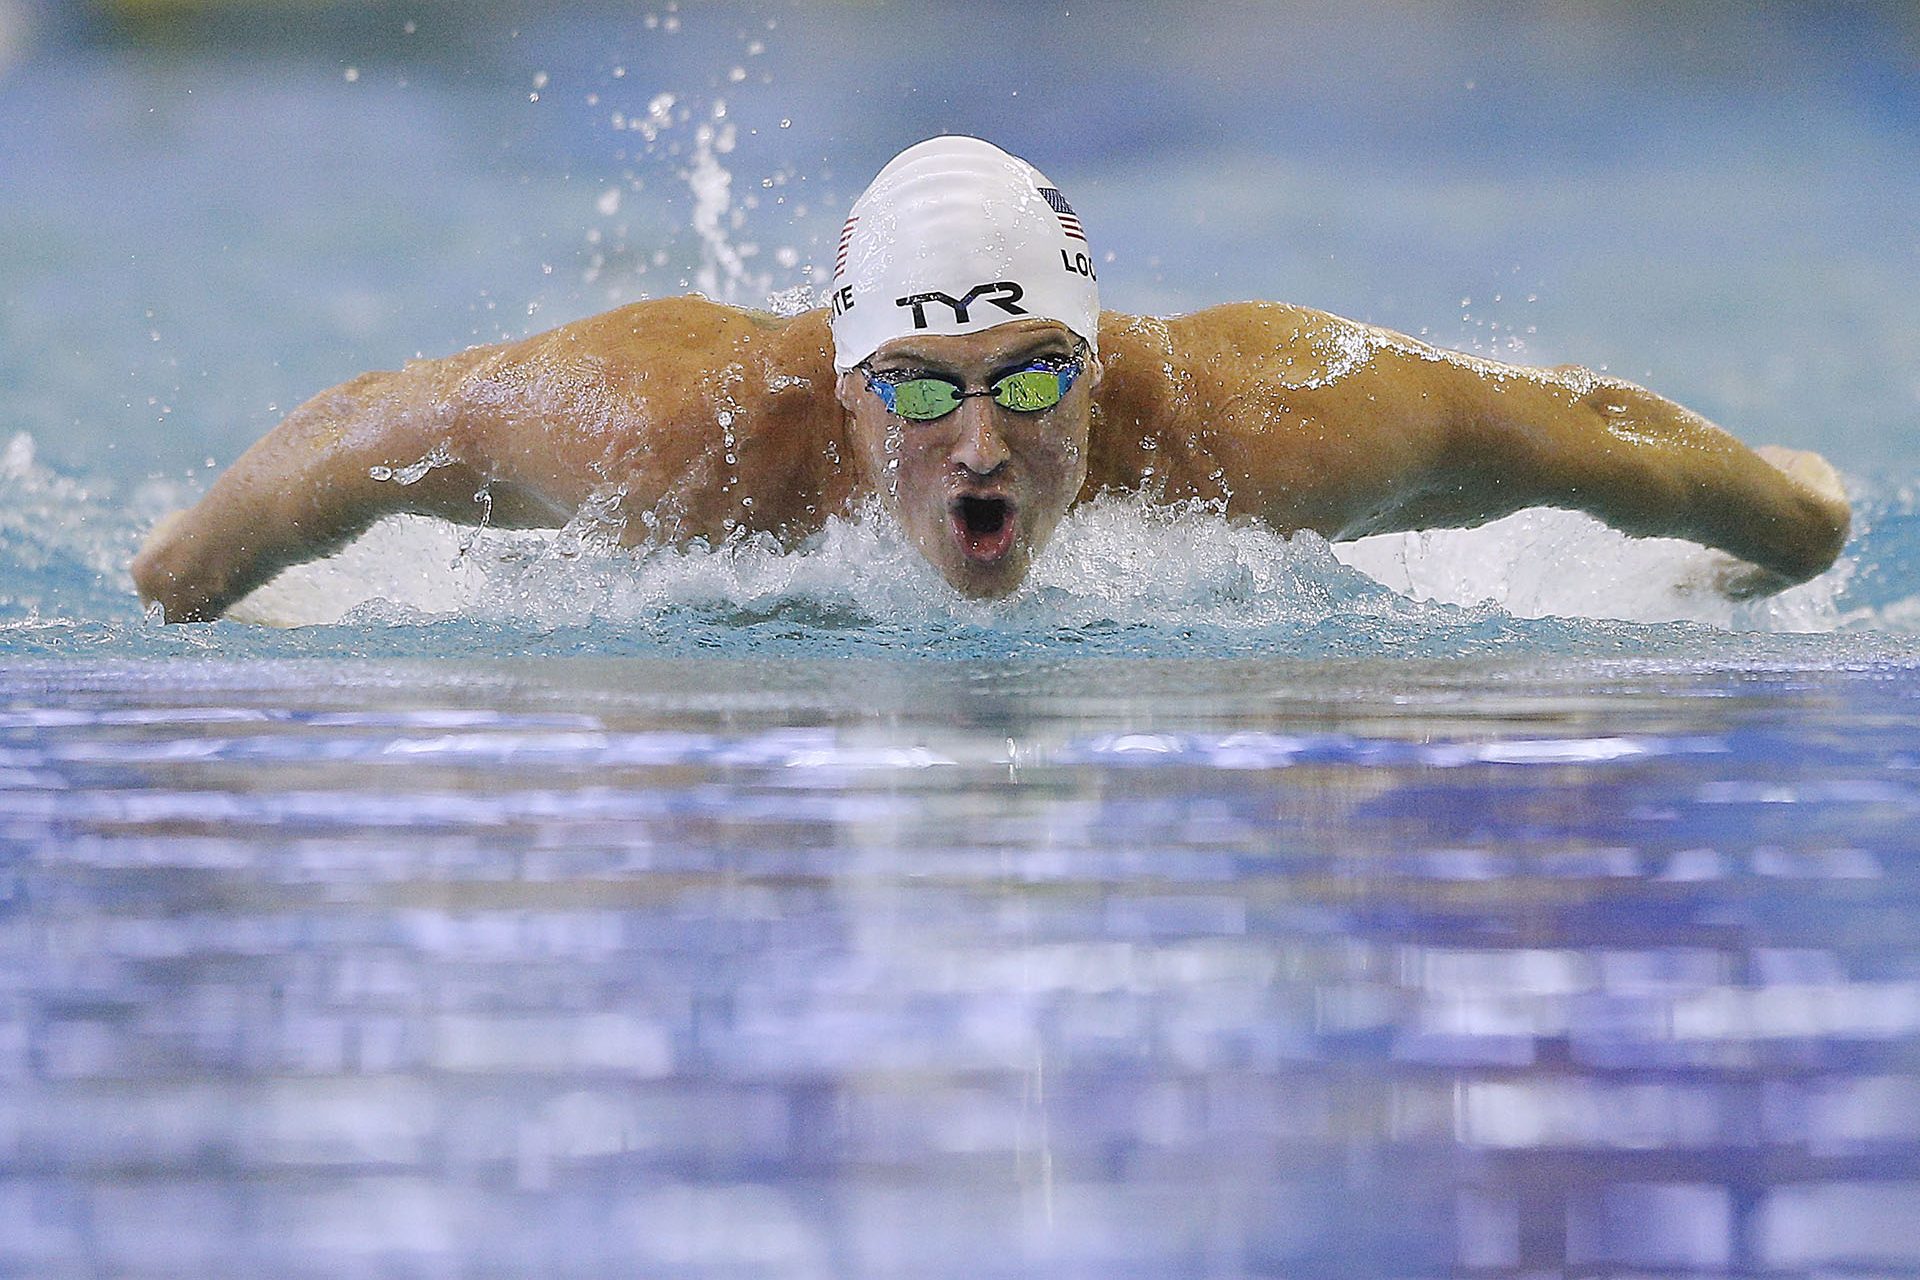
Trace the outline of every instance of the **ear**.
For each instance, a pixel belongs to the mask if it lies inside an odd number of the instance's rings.
[[[865,391],[864,380],[857,370],[850,369],[837,375],[836,382],[836,397],[844,409],[850,414],[856,411],[859,395]]]
[[[1089,393],[1097,389],[1104,375],[1104,366],[1100,358],[1090,350],[1087,359],[1086,372],[1083,376]]]

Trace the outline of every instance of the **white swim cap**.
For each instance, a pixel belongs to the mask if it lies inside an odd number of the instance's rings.
[[[1028,317],[1057,320],[1097,350],[1098,290],[1085,233],[1067,200],[1031,165],[980,139],[944,135],[910,147],[888,163],[854,204],[839,241],[831,300],[836,369],[848,370],[890,339],[919,333],[960,335]]]

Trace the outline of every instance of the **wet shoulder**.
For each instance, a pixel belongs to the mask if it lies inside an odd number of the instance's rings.
[[[1223,500],[1263,494],[1279,483],[1272,473],[1280,465],[1311,466],[1318,438],[1350,418],[1356,407],[1348,403],[1369,379],[1351,376],[1367,367],[1376,345],[1369,327],[1302,306],[1246,301],[1164,319],[1107,313],[1102,320],[1103,383],[1099,391],[1091,485],[1097,489],[1149,485],[1167,496]]]
[[[1217,306],[1169,321],[1171,339],[1189,367],[1201,381],[1238,388],[1253,380],[1270,385],[1306,390],[1332,383],[1365,362],[1372,345],[1372,327],[1305,306],[1268,302],[1240,302]]]
[[[469,352],[458,358],[469,384],[644,400],[657,416],[674,419],[722,397],[739,413],[811,414],[825,412],[833,403],[833,377],[826,314],[823,310],[787,317],[719,304],[696,296],[634,302],[521,340]]]
[[[576,321],[527,341],[526,347],[546,353],[561,350],[587,351],[603,359],[639,362],[653,368],[671,368],[695,377],[718,362],[748,358],[788,360],[803,374],[809,365],[831,365],[826,311],[817,309],[790,317],[718,303],[694,295],[640,301]]]
[[[1102,358],[1108,375],[1100,396],[1104,411],[1140,421],[1158,421],[1237,393],[1251,383],[1309,389],[1332,382],[1364,360],[1369,347],[1369,327],[1303,306],[1266,302],[1238,302],[1166,319],[1105,313],[1102,319]]]

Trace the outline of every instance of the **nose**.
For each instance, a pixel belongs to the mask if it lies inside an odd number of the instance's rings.
[[[966,399],[955,412],[959,420],[960,435],[953,453],[954,461],[975,475],[985,477],[996,471],[1008,460],[1010,453],[997,425],[992,403],[984,397]]]

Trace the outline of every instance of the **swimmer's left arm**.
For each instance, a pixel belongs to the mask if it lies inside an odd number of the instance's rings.
[[[1684,538],[1727,553],[1741,563],[1720,573],[1717,588],[1734,599],[1765,595],[1814,577],[1832,564],[1847,538],[1851,511],[1835,472],[1819,455],[1771,447],[1755,451],[1696,413],[1633,384],[1569,366],[1554,370],[1515,369],[1478,361],[1439,361],[1393,353],[1388,363],[1444,404],[1437,475],[1442,484],[1408,511],[1426,526],[1434,515],[1464,516],[1470,524],[1534,504],[1586,511],[1632,536]]]
[[[1476,526],[1532,506],[1582,510],[1633,536],[1678,536],[1726,552],[1741,563],[1722,569],[1715,586],[1736,599],[1767,594],[1813,577],[1831,565],[1845,541],[1851,513],[1836,476],[1819,455],[1771,448],[1756,452],[1695,413],[1632,384],[1576,368],[1529,369],[1438,350],[1412,339],[1304,309],[1245,303],[1192,317],[1197,348],[1213,359],[1189,362],[1236,372],[1215,375],[1208,401],[1232,440],[1242,484],[1229,504],[1283,528],[1312,528],[1335,540],[1393,531]]]

